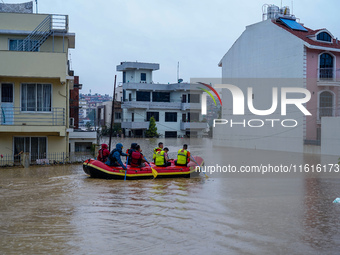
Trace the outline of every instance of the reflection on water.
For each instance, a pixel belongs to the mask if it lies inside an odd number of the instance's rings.
[[[81,165],[67,165],[63,166],[0,169],[0,254],[152,254],[156,253],[169,254],[336,254],[340,243],[340,206],[331,203],[336,197],[340,197],[339,178],[315,178],[307,175],[291,176],[283,178],[255,176],[255,178],[236,178],[201,177],[188,179],[165,179],[130,181],[105,180],[88,178],[84,173]],[[306,155],[276,153],[212,147],[211,140],[166,139],[165,143],[174,157],[183,143],[188,143],[192,154],[205,157],[207,164],[258,160],[257,158],[287,161],[317,163],[323,159]],[[152,157],[152,149],[160,140],[155,139],[145,140],[138,140],[148,158]],[[126,150],[132,139],[121,139],[113,142],[122,141]]]

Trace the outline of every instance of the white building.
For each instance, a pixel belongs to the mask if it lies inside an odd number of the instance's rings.
[[[145,132],[149,127],[149,123],[151,116],[155,116],[157,131],[160,136],[167,137],[198,136],[200,138],[207,127],[207,122],[202,122],[201,109],[201,99],[202,91],[194,88],[187,83],[165,84],[155,84],[152,79],[152,72],[159,69],[159,64],[134,62],[123,62],[117,66],[117,71],[123,71],[123,105],[122,103],[123,116],[122,127],[125,131],[125,136],[145,137]]]
[[[265,14],[266,20],[247,26],[245,30],[220,61],[219,65],[222,69],[222,79],[224,84],[233,84],[242,90],[245,99],[248,99],[248,87],[254,88],[249,96],[252,107],[258,110],[269,110],[273,104],[273,88],[277,88],[278,105],[275,111],[269,115],[260,116],[250,112],[245,101],[245,110],[244,115],[233,115],[233,99],[229,90],[223,88],[222,97],[223,104],[222,111],[222,119],[228,120],[228,125],[217,125],[214,131],[214,144],[224,146],[298,152],[309,152],[312,143],[320,142],[320,135],[322,139],[321,147],[332,148],[334,152],[339,150],[332,146],[328,146],[327,142],[328,134],[320,130],[327,130],[327,126],[321,123],[321,112],[323,117],[338,116],[337,111],[334,106],[336,101],[335,97],[339,91],[339,61],[335,61],[340,55],[340,46],[337,39],[333,38],[326,29],[313,30],[299,23],[295,16],[291,15],[288,7],[279,8],[273,5],[269,5]],[[281,103],[282,87],[304,89],[310,91],[311,99],[304,105],[312,115],[306,116],[294,105],[288,105],[286,114],[282,114]],[[290,119],[286,124],[291,124],[293,119],[297,124],[293,127],[284,127],[281,122],[286,119]],[[302,94],[296,95],[290,93],[287,98],[300,98]],[[326,92],[328,97],[324,101],[321,96],[322,92]],[[252,127],[261,125],[261,121],[266,124],[262,127]],[[231,127],[231,117],[233,122],[238,124]],[[333,75],[325,77],[325,71]],[[319,38],[318,34],[329,36]],[[318,107],[324,107],[319,114]],[[322,58],[328,56],[327,61]],[[334,136],[328,140],[335,140]],[[313,151],[317,150],[314,145]]]

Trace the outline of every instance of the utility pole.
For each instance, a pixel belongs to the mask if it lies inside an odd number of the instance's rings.
[[[109,142],[109,150],[111,153],[111,141],[112,133],[114,118],[114,110],[115,94],[116,82],[116,78],[117,76],[115,75],[114,83],[113,96],[112,102],[111,117],[110,133]]]

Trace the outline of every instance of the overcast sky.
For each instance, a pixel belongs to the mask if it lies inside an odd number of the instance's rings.
[[[76,47],[70,51],[69,59],[71,59],[73,69],[83,85],[82,93],[96,93],[112,95],[114,75],[117,74],[117,81],[121,81],[121,73],[116,71],[116,66],[122,61],[134,61],[160,63],[160,70],[154,72],[153,81],[163,83],[176,83],[177,75],[177,63],[180,62],[180,77],[187,81],[191,78],[203,77],[216,78],[221,77],[221,69],[216,65],[248,25],[262,21],[262,6],[266,3],[281,6],[281,0],[274,0],[270,2],[263,0],[166,0],[76,0],[38,0],[38,13],[44,13],[69,15],[69,23],[70,32],[76,33]],[[293,13],[306,26],[312,29],[326,28],[336,37],[340,37],[339,0],[293,0]],[[292,7],[292,0],[282,0],[282,5]],[[18,0],[0,0],[5,3],[16,3],[27,2]]]

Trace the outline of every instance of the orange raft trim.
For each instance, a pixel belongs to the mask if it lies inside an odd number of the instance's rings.
[[[156,166],[151,162],[151,167],[147,166],[139,168],[128,166],[126,175],[126,179],[150,179],[154,178],[151,168],[154,168],[158,173],[157,178],[170,178],[187,177],[185,178],[196,176],[200,173],[196,170],[197,165],[193,162],[189,162],[187,166],[175,166],[173,161],[171,166],[166,167],[162,167]],[[112,179],[124,179],[125,174],[125,170],[121,167],[115,166],[109,166],[100,161],[92,159],[89,159],[83,162],[83,169],[86,174],[93,178]],[[197,163],[201,166],[203,166],[204,162],[202,158],[196,156],[195,159]]]

